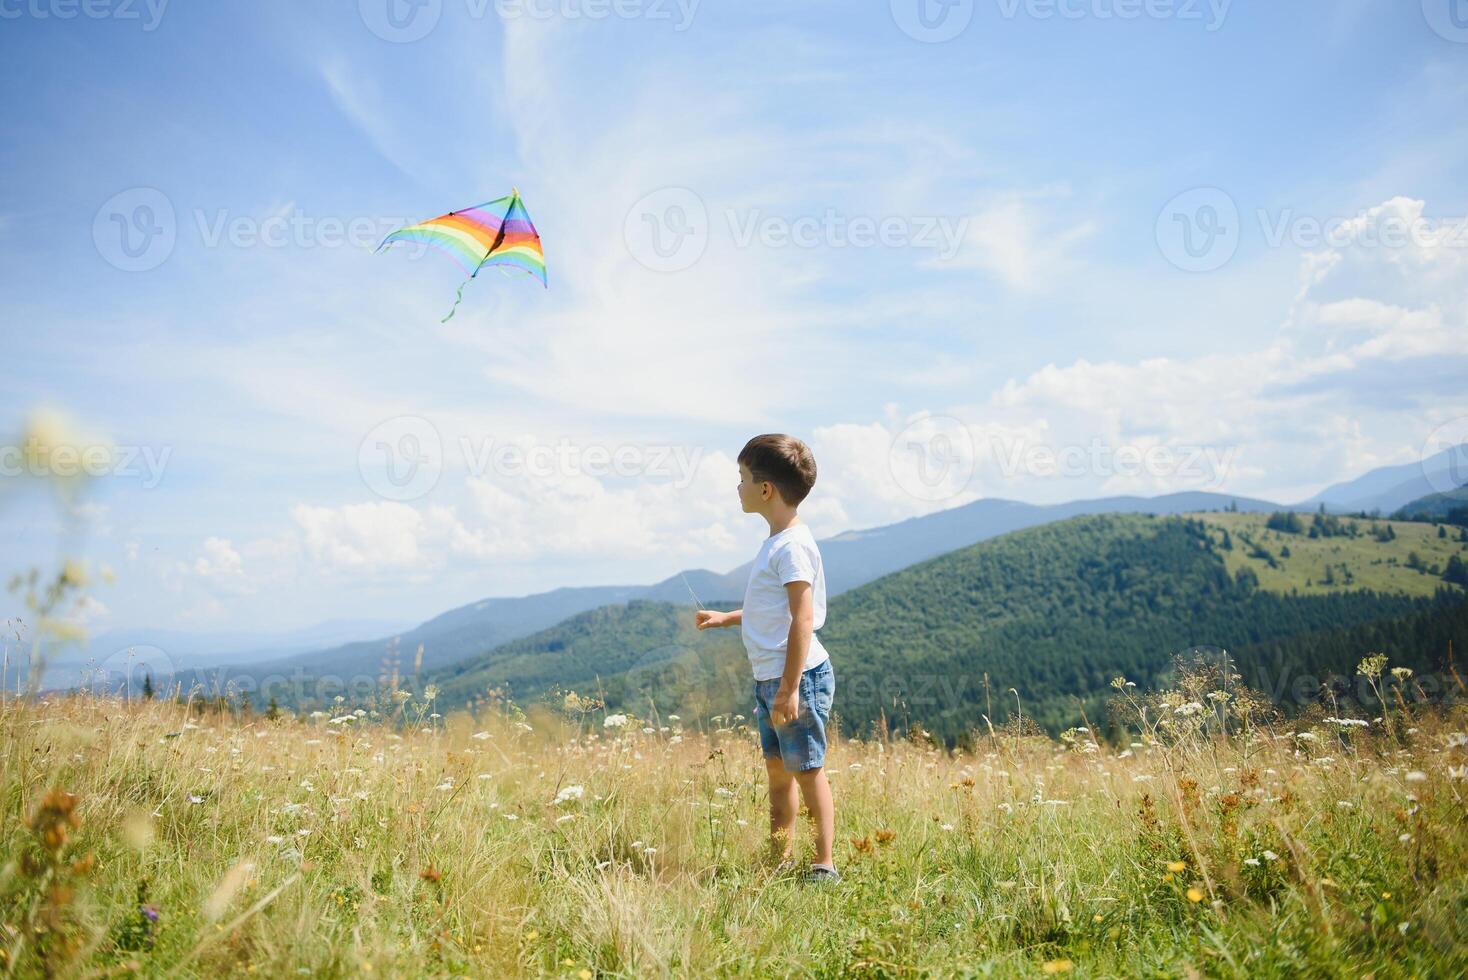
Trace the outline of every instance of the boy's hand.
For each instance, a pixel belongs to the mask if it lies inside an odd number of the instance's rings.
[[[781,686],[771,703],[771,719],[775,725],[782,726],[793,722],[799,714],[799,691],[797,687],[787,691]]]
[[[696,627],[700,630],[711,628],[725,627],[728,614],[713,610],[697,610],[695,615],[696,621]]]

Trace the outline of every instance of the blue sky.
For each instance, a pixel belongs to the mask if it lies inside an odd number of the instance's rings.
[[[6,476],[0,518],[12,571],[79,553],[116,572],[88,611],[91,625],[279,630],[334,617],[416,619],[473,599],[575,584],[655,581],[683,567],[731,568],[751,555],[766,529],[736,507],[734,454],[755,432],[792,431],[814,447],[822,474],[805,514],[818,534],[881,524],[990,495],[1035,501],[1200,488],[1292,500],[1375,466],[1409,461],[1450,435],[1468,436],[1468,115],[1468,14],[1450,3],[967,0],[918,12],[915,0],[863,4],[624,0],[366,0],[325,4],[0,0],[0,69],[8,90],[0,149],[0,310],[8,371],[0,411],[12,447],[30,427],[65,442],[111,446],[113,464],[60,507],[45,480]],[[442,325],[462,273],[443,255],[371,251],[392,228],[502,195],[517,186],[544,240],[551,288],[484,272]],[[527,471],[505,445],[554,463]]]

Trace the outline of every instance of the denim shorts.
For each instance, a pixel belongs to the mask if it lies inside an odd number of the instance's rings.
[[[833,700],[836,685],[830,658],[802,673],[799,683],[799,704],[797,717],[785,725],[775,726],[770,719],[770,706],[780,686],[780,678],[754,682],[755,712],[763,755],[767,758],[781,758],[787,771],[796,772],[823,767],[827,747],[826,726]]]

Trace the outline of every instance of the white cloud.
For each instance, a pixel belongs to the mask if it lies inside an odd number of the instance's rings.
[[[986,401],[958,412],[966,418],[1046,426],[1052,444],[1072,444],[1098,436],[1109,445],[1189,445],[1239,453],[1224,485],[1236,491],[1266,492],[1311,474],[1320,485],[1377,465],[1414,459],[1428,430],[1443,419],[1468,413],[1468,395],[1422,366],[1468,357],[1468,242],[1439,227],[1396,247],[1385,247],[1391,224],[1422,225],[1424,202],[1399,197],[1364,212],[1337,246],[1303,256],[1301,290],[1275,342],[1261,348],[1184,359],[1154,358],[1128,363],[1078,360],[1067,366],[1049,364],[1026,377],[1008,381]],[[1121,479],[1111,476],[1099,482],[1101,492],[1183,489],[1187,483],[1173,479]],[[1402,371],[1417,371],[1419,384],[1402,386]],[[1376,388],[1390,386],[1377,405]]]
[[[244,595],[254,591],[254,585],[247,577],[241,556],[229,539],[210,535],[202,544],[201,553],[188,563],[180,562],[176,568],[183,577],[191,577],[216,593],[232,595]]]
[[[242,565],[241,558],[229,540],[211,536],[203,544],[204,554],[196,558],[193,567],[195,574],[208,578],[222,578],[242,575]]]
[[[990,196],[981,202],[967,222],[964,246],[953,259],[945,260],[932,259],[926,264],[930,267],[978,268],[991,273],[1011,289],[1027,292],[1051,285],[1062,279],[1075,262],[1071,255],[1076,245],[1095,234],[1099,228],[1092,220],[1080,220],[1067,224],[1043,212],[1034,203],[1064,197],[1064,193],[1049,191],[1026,194],[1010,191]]]
[[[106,604],[91,595],[83,595],[78,597],[61,618],[70,625],[88,630],[94,630],[111,618],[112,612]]]
[[[322,570],[365,575],[384,573],[428,574],[453,561],[588,559],[615,557],[626,559],[708,555],[710,551],[732,553],[738,541],[726,522],[736,506],[737,468],[727,456],[718,453],[699,458],[691,474],[674,479],[657,476],[601,477],[575,471],[540,474],[478,474],[466,478],[467,499],[463,505],[405,503],[382,501],[329,507],[299,504],[290,511],[303,537],[304,554]]]
[[[442,560],[419,547],[426,536],[452,525],[452,514],[443,508],[430,508],[426,513],[401,502],[378,501],[333,507],[298,504],[291,509],[291,515],[303,534],[305,549],[312,559],[327,569],[372,573],[388,569],[411,573],[425,570]]]

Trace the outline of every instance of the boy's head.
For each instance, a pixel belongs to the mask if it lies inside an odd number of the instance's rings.
[[[816,464],[810,448],[800,439],[784,434],[763,434],[750,439],[737,457],[742,479],[738,489],[743,511],[750,513],[766,513],[783,506],[793,510],[806,498],[816,481]]]

